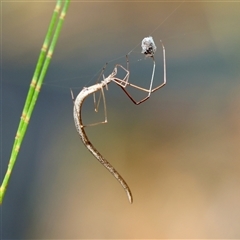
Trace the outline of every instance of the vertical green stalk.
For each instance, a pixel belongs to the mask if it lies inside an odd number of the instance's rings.
[[[61,0],[58,0],[56,4],[52,18],[44,41],[37,64],[29,89],[21,117],[18,129],[16,135],[11,154],[7,170],[4,177],[0,190],[0,203],[1,205],[7,188],[7,186],[15,163],[24,137],[34,108],[45,76],[49,65],[63,24],[66,13],[70,3],[70,0],[66,0],[62,9],[58,22],[56,22],[61,8],[62,2]],[[55,28],[55,32],[53,33],[54,28]]]
[[[46,54],[48,48],[51,40],[54,28],[56,24],[57,17],[58,17],[62,2],[60,1],[62,0],[58,0],[56,5],[54,9],[53,15],[43,44],[38,60],[36,68],[33,75],[32,81],[31,81],[28,93],[23,110],[20,121],[19,126],[17,131],[13,148],[15,148],[16,144],[17,144],[24,120],[26,117],[32,98],[42,67]]]

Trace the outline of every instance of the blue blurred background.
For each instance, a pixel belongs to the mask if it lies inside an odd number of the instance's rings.
[[[185,2],[171,15],[180,3],[176,2],[71,2],[63,28],[25,138],[1,209],[2,239],[33,239],[132,238],[240,238],[240,93],[240,34],[239,30],[240,16],[240,2]],[[54,7],[56,2],[15,2],[2,2],[2,48],[1,109],[1,180],[5,173],[19,120],[37,60]],[[134,203],[130,205],[124,192],[119,184],[97,161],[83,145],[75,129],[72,114],[72,102],[69,89],[73,89],[75,96],[85,86],[94,84],[102,67],[109,62],[105,75],[111,72],[116,63],[125,64],[125,55],[134,48],[130,56],[130,81],[142,86],[149,83],[152,63],[139,53],[141,40],[151,34],[157,44],[155,85],[163,82],[161,39],[166,47],[167,71],[167,85],[153,94],[149,100],[141,105],[135,106],[118,87],[111,84],[106,94],[109,124],[86,128],[88,136],[95,146],[123,176],[132,190]],[[94,115],[93,101],[90,97],[84,106],[84,122],[89,123],[103,117]],[[139,100],[144,94],[134,90],[134,96]]]

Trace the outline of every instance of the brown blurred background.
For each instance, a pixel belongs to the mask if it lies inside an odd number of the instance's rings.
[[[176,2],[71,2],[55,52],[25,138],[2,207],[2,239],[62,239],[103,238],[240,238],[240,93],[240,49],[239,44],[240,2],[185,2],[171,15],[180,3]],[[2,36],[1,123],[2,127],[1,174],[5,173],[22,109],[41,46],[56,2],[2,2]],[[161,46],[159,40],[163,41],[166,49],[167,67],[167,85],[153,94],[148,101],[139,106],[133,105],[120,89],[112,84],[106,94],[109,124],[86,128],[91,141],[122,175],[130,186],[134,199],[133,205],[129,204],[126,195],[119,184],[94,158],[83,145],[75,129],[72,114],[72,102],[69,89],[73,89],[75,95],[85,86],[93,85],[100,70],[106,62],[110,62],[105,75],[110,72],[116,63],[125,64],[125,54],[134,48],[130,58],[131,81],[142,86],[149,82],[151,74],[151,63],[139,54],[141,39],[151,34],[157,44],[155,85],[163,80]],[[85,104],[84,113],[86,123],[96,121],[91,97]],[[136,98],[142,98],[142,93],[134,92]]]

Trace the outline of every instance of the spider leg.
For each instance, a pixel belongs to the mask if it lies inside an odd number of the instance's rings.
[[[114,73],[112,77],[112,81],[114,82],[121,87],[125,88],[129,83],[128,82],[130,73],[128,69],[129,63],[129,61],[127,56],[126,54],[127,62],[127,68],[126,68],[119,64],[116,64],[114,69]],[[120,68],[126,72],[126,74],[123,79],[121,79],[114,76],[117,75],[117,69]]]
[[[93,93],[94,108],[95,112],[98,112],[99,105],[101,100],[101,96],[103,96],[103,99],[105,107],[104,108],[106,107],[105,100],[104,92],[103,90],[103,86],[101,89],[101,94],[100,92],[97,102],[96,99],[96,92]],[[107,91],[108,89],[108,85],[105,85],[106,89]],[[105,77],[103,74],[103,79],[105,79]]]
[[[129,62],[128,55],[126,55],[126,58],[127,66],[125,69],[123,66],[119,64],[116,65],[116,67],[119,67],[123,69],[126,73],[125,77],[121,80],[122,79],[117,79],[120,81],[121,81],[120,87],[121,86],[125,88],[127,86],[129,78],[130,73],[129,70]]]
[[[83,127],[87,126],[91,126],[100,124],[105,123],[107,123],[107,116],[106,103],[103,87],[101,89],[101,93],[99,95],[98,100],[96,100],[96,92],[93,93],[93,97],[94,107],[95,112],[98,112],[99,107],[101,99],[103,96],[104,112],[104,117],[105,115],[104,119],[106,119],[102,122],[95,123],[86,125]],[[96,82],[97,83],[101,82],[100,81],[100,77],[102,76],[103,78],[103,82],[105,78],[104,74],[103,74],[108,64],[107,62],[102,69],[100,73]],[[108,85],[105,85],[105,86],[108,91]],[[71,93],[72,95],[72,90]]]
[[[104,111],[104,121],[99,122],[95,123],[91,123],[91,124],[84,125],[84,127],[93,126],[100,125],[98,124],[103,124],[107,123],[107,112],[106,101],[103,86],[101,89],[101,93],[99,97],[98,101],[96,104],[95,93],[93,93],[94,98],[95,112],[98,112],[98,109],[101,97],[101,95],[103,99]]]
[[[152,90],[152,92],[154,92],[159,89],[163,87],[166,83],[166,71],[167,73],[166,68],[166,59],[165,48],[161,40],[160,41],[162,45],[163,53],[163,66],[164,76],[163,83],[161,84],[157,87]]]
[[[102,94],[100,94],[97,101],[96,100],[96,94],[94,91],[93,95],[94,107],[95,112],[98,112],[98,108],[100,103],[101,97]],[[97,79],[96,83],[99,83],[100,82],[100,78],[102,75],[104,80],[105,78],[104,74],[103,74],[106,68],[108,63],[106,63],[102,69]],[[106,89],[108,90],[107,86],[106,84]]]
[[[123,84],[118,84],[130,99],[134,104],[138,105],[146,101],[150,97],[151,93],[152,93],[163,87],[166,83],[166,63],[165,48],[162,42],[161,41],[163,52],[163,62],[164,78],[163,83],[153,89],[152,88],[153,81],[155,72],[155,60],[153,56],[152,55],[153,63],[153,67],[152,74],[151,78],[150,85],[149,89],[143,88],[141,87],[128,82],[129,81],[127,81],[125,86],[121,85]],[[148,95],[146,97],[139,101],[136,101],[130,94],[126,89],[127,86],[130,86],[140,90],[148,93]],[[114,80],[121,81],[120,79],[116,79]],[[128,67],[128,61],[127,63],[127,69]],[[127,71],[129,71],[128,68]],[[129,78],[129,75],[128,76]]]

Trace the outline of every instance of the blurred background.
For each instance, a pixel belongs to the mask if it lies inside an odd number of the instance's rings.
[[[240,2],[185,2],[177,9],[181,2],[89,2],[71,3],[43,86],[18,157],[1,210],[2,239],[29,239],[136,238],[240,238],[240,93],[240,45]],[[2,51],[1,105],[1,181],[6,170],[11,150],[28,89],[55,4],[55,2],[15,2],[1,3]],[[157,47],[156,58],[155,87],[163,81],[163,65],[160,38],[165,45],[167,65],[167,85],[153,94],[149,100],[136,107],[116,85],[110,84],[106,96],[108,116],[108,124],[88,127],[86,131],[91,142],[125,179],[132,190],[134,202],[130,205],[125,193],[117,181],[97,161],[84,146],[75,129],[72,114],[73,105],[70,94],[71,87],[76,97],[83,87],[94,84],[104,64],[109,61],[105,76],[109,74],[117,62],[126,66],[125,56],[130,50],[130,81],[141,86],[149,85],[152,71],[152,61],[141,55],[140,45],[142,38],[153,35]],[[103,115],[94,113],[93,101],[90,96],[84,105],[83,114],[85,123],[97,122]],[[133,91],[134,97],[140,99],[145,96],[143,92]]]

